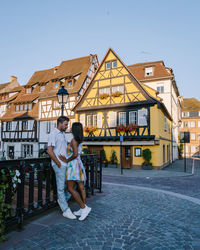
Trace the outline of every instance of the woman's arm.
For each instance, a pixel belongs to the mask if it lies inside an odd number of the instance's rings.
[[[72,139],[71,144],[71,148],[72,146],[73,153],[71,157],[67,159],[66,158],[65,156],[59,155],[59,159],[67,163],[73,160],[78,157],[78,144],[76,140],[74,139]]]

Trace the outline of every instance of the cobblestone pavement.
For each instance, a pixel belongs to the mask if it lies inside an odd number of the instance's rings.
[[[109,184],[103,186],[103,193],[89,199],[89,204],[93,209],[89,217],[83,222],[69,220],[62,217],[55,221],[50,225],[31,236],[15,244],[11,249],[105,249],[156,249],[200,249],[200,206],[192,202],[169,195],[157,192],[151,192],[147,190],[136,189],[132,186],[121,186]],[[48,221],[53,220],[55,215],[59,211],[55,211],[48,215]]]
[[[8,235],[8,241],[0,245],[0,249],[51,249],[114,249],[147,249],[161,250],[170,249],[193,249],[197,250],[200,249],[200,176],[198,173],[200,166],[197,165],[195,175],[182,177],[172,174],[172,177],[152,177],[148,178],[105,175],[103,175],[103,193],[94,195],[88,199],[88,204],[92,207],[92,211],[88,218],[81,223],[77,220],[73,221],[64,218],[58,208],[36,219],[35,218],[26,225],[24,231],[20,232],[11,231]],[[175,168],[182,169],[181,162],[177,162]],[[71,207],[73,211],[77,209],[77,205],[72,202]]]

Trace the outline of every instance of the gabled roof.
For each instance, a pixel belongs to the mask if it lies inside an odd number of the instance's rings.
[[[112,48],[109,48],[100,65],[89,85],[85,91],[82,97],[77,103],[72,110],[75,111],[76,111],[81,102],[84,100],[84,97],[89,90],[90,89],[92,88],[92,83],[99,70],[105,61],[109,52],[112,52],[121,63],[124,67],[129,73],[130,75],[135,81],[137,85],[138,89],[140,89],[147,98],[149,100],[145,102],[152,103],[159,103],[161,108],[162,108],[169,118],[170,120],[172,119],[170,115],[165,107],[163,103],[162,103],[157,99],[161,99],[159,98],[155,98],[150,95],[145,88],[147,86],[142,85],[136,78],[129,69],[120,58],[114,51]]]
[[[42,83],[47,82],[53,78],[54,74],[54,68],[50,68],[52,69],[48,69],[34,72],[34,73],[26,85],[27,86],[31,86],[37,83]]]
[[[2,90],[7,87],[10,83],[9,81],[8,83],[6,83],[0,84],[0,90]]]
[[[200,101],[195,98],[184,98],[182,102],[181,101],[181,105],[182,111],[200,111]]]
[[[165,66],[163,61],[152,61],[154,62],[136,63],[138,64],[129,65],[128,67],[129,69],[136,78],[140,81],[146,81],[152,79],[164,77],[173,77],[173,73],[171,69],[166,67]],[[147,68],[148,67],[153,67],[154,69],[154,71],[153,76],[145,76],[145,68]]]

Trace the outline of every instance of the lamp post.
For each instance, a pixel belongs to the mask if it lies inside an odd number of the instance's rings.
[[[62,86],[57,93],[58,101],[60,105],[61,103],[61,116],[65,115],[64,114],[64,104],[66,104],[68,100],[69,95],[68,92],[64,87],[65,86]]]

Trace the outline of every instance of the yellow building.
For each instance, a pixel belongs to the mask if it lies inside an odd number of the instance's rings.
[[[154,168],[158,169],[168,165],[171,160],[171,117],[161,100],[157,95],[156,91],[145,85],[140,83],[133,75],[114,51],[110,48],[107,52],[91,82],[80,101],[76,105],[73,109],[76,113],[75,119],[83,124],[84,130],[84,144],[88,146],[89,150],[98,154],[101,149],[105,150],[107,160],[109,161],[113,150],[116,152],[118,163],[120,162],[120,136],[123,136],[122,149],[122,164],[124,168],[140,168],[144,160],[142,156],[142,150],[149,148],[152,153],[152,157],[151,161]]]

